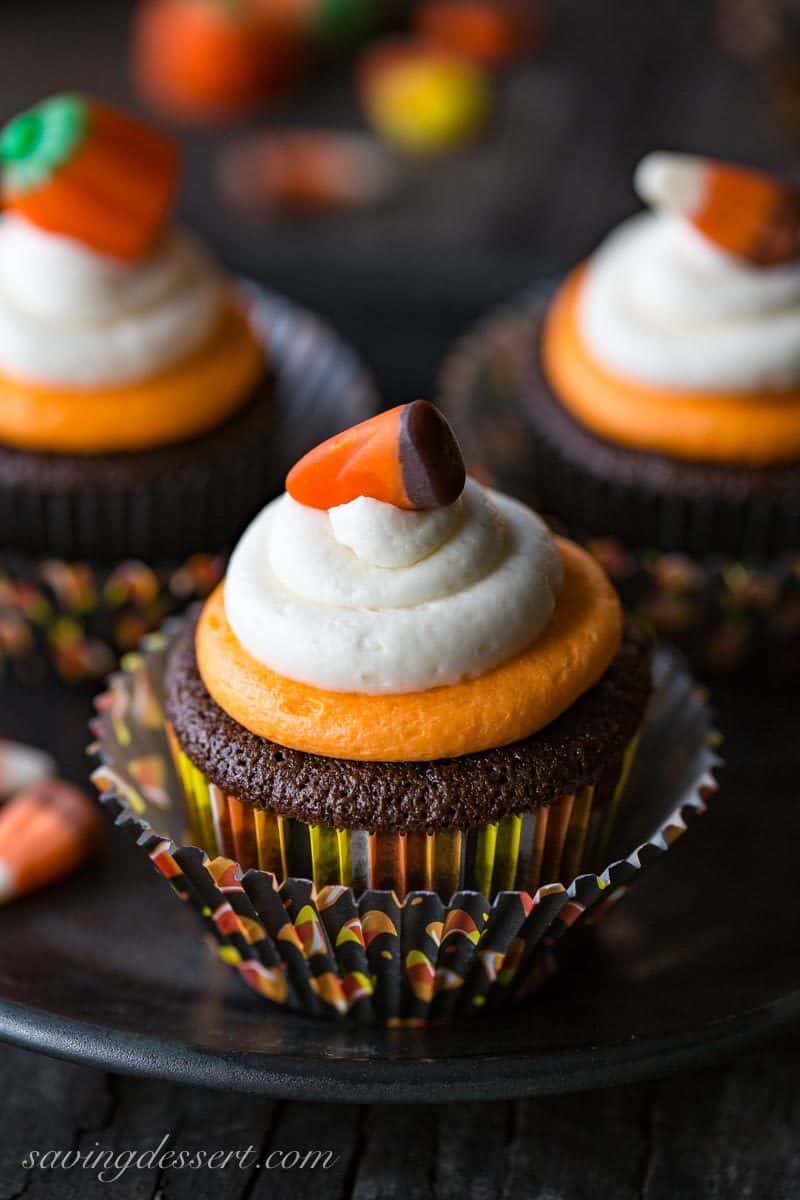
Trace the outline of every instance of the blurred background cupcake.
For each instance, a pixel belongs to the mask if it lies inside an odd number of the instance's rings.
[[[0,408],[0,484],[4,524],[18,550],[59,557],[172,559],[199,549],[220,550],[269,491],[270,438],[276,415],[269,348],[250,323],[246,301],[201,245],[181,230],[168,228],[178,173],[177,146],[150,128],[101,103],[63,94],[15,117],[0,134],[4,214],[0,228],[0,362],[3,402]]]
[[[637,190],[652,210],[626,222],[560,287],[536,334],[540,343],[527,397],[538,453],[532,470],[547,506],[574,526],[600,536],[616,531],[628,544],[700,554],[720,553],[763,561],[800,542],[800,196],[773,178],[709,160],[654,153],[642,161],[636,175]]]
[[[628,219],[554,290],[523,302],[519,312],[491,323],[453,359],[444,376],[445,404],[460,424],[484,407],[483,424],[498,407],[511,404],[526,433],[530,460],[518,472],[548,514],[594,546],[598,555],[625,578],[626,597],[671,634],[679,633],[707,665],[726,665],[772,639],[785,666],[788,647],[796,663],[794,630],[780,628],[780,604],[791,612],[796,584],[794,561],[800,538],[800,194],[774,176],[690,155],[654,153],[642,160],[636,172],[636,188],[651,210]],[[760,620],[757,636],[741,644],[725,635],[727,618],[752,606]],[[493,369],[505,354],[506,373]]]
[[[199,241],[170,223],[179,170],[177,145],[157,131],[100,101],[64,93],[12,118],[0,135],[4,213],[0,225],[0,516],[4,533],[3,561],[9,570],[3,590],[18,597],[19,659],[33,648],[50,650],[61,675],[97,674],[111,667],[115,645],[125,648],[192,594],[203,594],[219,576],[221,558],[248,520],[280,485],[288,459],[320,429],[328,431],[369,409],[369,387],[331,339],[280,302],[271,303],[229,277]]]

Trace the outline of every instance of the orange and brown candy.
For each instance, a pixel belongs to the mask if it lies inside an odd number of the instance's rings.
[[[652,207],[680,213],[707,239],[725,252],[761,267],[775,266],[793,260],[800,251],[800,192],[772,175],[728,163],[686,155],[659,153],[646,156],[637,171],[636,184],[640,195]]]
[[[461,495],[465,481],[465,469],[460,449],[448,422],[436,408],[426,401],[419,400],[410,404],[395,407],[353,427],[319,445],[296,464],[287,477],[286,490],[297,502],[313,508],[326,509],[345,504],[359,497],[368,497],[408,510],[423,510],[450,505]]]

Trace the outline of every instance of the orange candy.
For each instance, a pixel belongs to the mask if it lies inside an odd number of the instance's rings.
[[[547,379],[564,407],[582,424],[606,440],[640,450],[662,453],[680,459],[758,466],[800,458],[800,387],[781,392],[746,393],[698,392],[661,387],[624,377],[604,367],[592,356],[581,338],[577,315],[584,268],[579,268],[566,280],[550,309],[542,338],[542,357]]]
[[[794,259],[800,250],[800,193],[768,174],[720,162],[687,155],[655,153],[647,156],[638,166],[635,183],[640,195],[650,206],[677,212],[686,217],[700,233],[724,251],[760,266],[772,266]]]
[[[196,637],[198,667],[208,691],[224,711],[247,730],[281,745],[322,756],[371,761],[425,761],[458,756],[518,741],[545,727],[599,680],[620,648],[622,623],[619,601],[602,568],[584,551],[568,541],[558,540],[565,574],[561,595],[549,624],[527,651],[475,679],[411,694],[371,695],[325,691],[281,676],[251,657],[235,638],[225,614],[222,584],[212,595],[201,614]]]
[[[3,131],[0,152],[3,161],[2,190],[4,205],[47,232],[77,239],[98,252],[126,260],[144,256],[160,236],[172,206],[178,175],[177,145],[154,130],[110,106],[75,96],[56,97],[15,118]]]
[[[452,504],[462,492],[465,480],[465,470],[459,447],[447,421],[433,405],[421,400],[412,404],[395,407],[332,437],[312,450],[291,469],[286,481],[287,492],[298,502],[310,507],[325,509],[348,503],[359,497],[370,497],[404,509],[426,509]]]
[[[100,844],[103,826],[98,808],[82,791],[60,780],[49,780],[31,787],[13,798],[0,811],[0,902],[5,902],[64,878],[78,868]]]
[[[133,43],[134,74],[142,91],[152,104],[182,118],[211,121],[230,119],[245,111],[283,87],[298,68],[300,41],[296,15],[288,4],[254,0],[145,0],[138,12],[134,26]]]

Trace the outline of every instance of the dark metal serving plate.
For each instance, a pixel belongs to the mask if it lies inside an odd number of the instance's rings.
[[[723,786],[710,811],[613,913],[535,1003],[494,1027],[478,1023],[458,1029],[418,1033],[349,1029],[274,1012],[254,997],[206,949],[191,914],[132,848],[115,838],[99,869],[0,911],[0,1038],[118,1071],[289,1097],[362,1101],[457,1100],[564,1091],[664,1073],[710,1059],[800,1016],[800,944],[796,886],[800,807],[796,801],[795,705],[791,692],[759,696],[742,690],[719,696],[719,724],[728,731]],[[54,687],[43,694],[8,688],[0,696],[0,734],[49,746],[72,777],[85,771],[81,754],[89,695]]]

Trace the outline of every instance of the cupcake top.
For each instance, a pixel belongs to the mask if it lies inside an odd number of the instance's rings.
[[[756,465],[798,456],[800,447],[800,200],[795,192],[769,176],[689,156],[652,153],[638,166],[635,186],[651,210],[625,221],[565,283],[552,307],[543,342],[544,366],[560,400],[585,424],[605,438],[639,449],[659,451],[681,458]]]
[[[193,238],[168,226],[178,175],[178,148],[157,132],[103,103],[74,95],[53,97],[10,121],[0,135],[0,186],[5,211],[0,219],[0,441],[22,449],[87,453],[144,448],[193,436],[218,423],[243,402],[263,368],[263,355],[215,262]],[[228,360],[228,378],[222,370],[222,355]]]
[[[558,715],[601,676],[619,649],[621,626],[618,600],[599,568],[576,547],[556,541],[532,510],[465,477],[462,458],[449,426],[433,406],[420,401],[380,415],[316,448],[289,473],[286,493],[267,507],[250,526],[232,556],[223,590],[210,599],[197,630],[198,665],[209,693],[226,712],[247,729],[291,748],[340,757],[380,760],[435,759],[502,745],[531,734]]]

